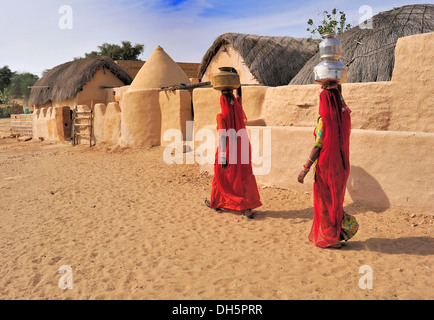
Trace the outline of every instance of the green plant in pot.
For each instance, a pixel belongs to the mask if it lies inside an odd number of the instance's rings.
[[[351,28],[351,24],[346,24],[346,14],[342,11],[338,12],[335,7],[331,12],[325,11],[322,12],[322,19],[317,18],[319,24],[315,26],[314,20],[310,18],[307,22],[309,26],[306,30],[310,32],[311,36],[307,39],[309,42],[313,40],[313,38],[318,39],[322,38],[325,34],[341,34]],[[320,15],[321,13],[317,14]]]

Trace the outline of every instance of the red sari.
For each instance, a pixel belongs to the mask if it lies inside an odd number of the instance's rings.
[[[228,136],[226,138],[226,157],[228,164],[224,170],[220,163],[219,153],[221,146],[217,149],[215,156],[214,175],[212,183],[212,188],[210,204],[210,208],[223,208],[236,211],[242,211],[256,208],[262,205],[260,199],[255,177],[253,174],[251,163],[251,147],[249,142],[245,125],[247,120],[243,110],[240,97],[230,99],[222,94],[220,99],[221,113],[217,115],[217,129],[221,135],[221,130],[225,130],[234,129],[239,135],[235,141]],[[246,148],[242,148],[242,140],[248,143]],[[231,140],[236,143],[231,145]],[[236,150],[236,155],[231,156]],[[244,156],[241,152],[244,151]]]
[[[346,108],[343,100],[337,89],[324,89],[320,95],[320,99],[319,114],[321,115],[323,124],[323,146],[320,153],[316,167],[314,187],[314,219],[311,231],[309,236],[309,240],[319,247],[327,247],[333,245],[338,241],[341,230],[341,224],[343,216],[343,205],[347,181],[350,170],[349,157],[349,141],[351,126],[350,110]]]

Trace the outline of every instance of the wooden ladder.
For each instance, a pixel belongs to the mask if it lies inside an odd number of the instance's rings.
[[[79,136],[88,136],[89,140],[89,147],[93,146],[92,145],[93,122],[93,109],[92,107],[90,111],[78,111],[76,105],[74,111],[73,109],[72,130],[72,136],[73,134],[72,144],[74,147],[77,143],[78,145],[78,140]],[[81,133],[79,129],[78,131],[76,130],[82,127],[89,127],[89,133]],[[84,119],[88,119],[87,123],[81,123],[79,122]]]

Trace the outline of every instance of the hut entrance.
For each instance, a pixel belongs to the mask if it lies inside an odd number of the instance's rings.
[[[62,106],[61,109],[60,113],[56,113],[56,121],[57,133],[60,141],[69,141],[71,137],[71,126],[72,122],[71,117],[71,108],[68,106]]]

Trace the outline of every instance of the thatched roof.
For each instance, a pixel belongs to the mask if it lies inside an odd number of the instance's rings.
[[[354,83],[359,82],[391,81],[394,64],[394,56],[396,43],[399,38],[416,34],[434,32],[434,5],[430,4],[418,4],[416,5],[408,5],[396,8],[389,11],[379,13],[373,17],[373,29],[362,29],[358,26],[351,29],[338,36],[342,43],[343,53],[340,61],[348,66],[348,82]],[[289,84],[313,84],[313,68],[321,61],[319,52],[312,57],[292,80]]]
[[[133,80],[126,71],[116,64],[113,60],[108,57],[102,56],[95,56],[86,58],[74,60],[57,66],[48,71],[43,77],[34,84],[34,86],[48,86],[48,88],[32,88],[29,101],[30,105],[38,105],[46,103],[49,101],[59,101],[74,97],[78,92],[82,90],[83,86],[92,79],[96,72],[101,68],[103,68],[111,72],[122,81],[125,85],[129,85]]]
[[[268,86],[274,86],[287,85],[292,78],[296,75],[303,66],[316,52],[316,43],[308,43],[306,39],[302,39],[289,37],[269,36],[263,36],[247,34],[233,33],[226,33],[219,36],[205,54],[202,60],[199,70],[198,79],[202,78],[209,64],[221,47],[229,44],[240,54],[249,70],[259,83]]]

